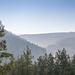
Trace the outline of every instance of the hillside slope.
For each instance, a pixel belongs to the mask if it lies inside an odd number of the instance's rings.
[[[40,56],[45,54],[46,53],[46,49],[44,48],[42,48],[32,43],[28,42],[28,41],[21,38],[20,37],[13,34],[11,32],[5,31],[5,36],[1,38],[0,39],[5,39],[7,43],[7,51],[14,54],[14,55],[16,59],[18,55],[21,55],[26,48],[28,46],[31,50],[33,57],[34,55],[34,60],[35,60]]]

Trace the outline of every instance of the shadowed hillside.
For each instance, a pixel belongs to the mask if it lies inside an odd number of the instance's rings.
[[[46,53],[46,49],[44,48],[42,48],[32,43],[28,42],[28,41],[21,38],[20,37],[13,34],[11,32],[5,31],[5,36],[2,38],[0,38],[1,39],[5,39],[7,43],[7,51],[14,54],[15,57],[17,58],[18,55],[21,55],[26,48],[28,46],[31,50],[33,56],[35,56],[34,60],[35,58],[35,60],[40,56],[45,54]]]

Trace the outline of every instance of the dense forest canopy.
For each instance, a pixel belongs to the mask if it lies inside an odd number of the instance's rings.
[[[31,54],[31,50],[27,47],[26,51],[23,52],[23,56],[22,54],[21,57],[19,57],[16,59],[13,57],[10,58],[10,62],[8,63],[3,64],[5,65],[0,65],[0,75],[75,75],[75,54],[71,59],[68,54],[67,54],[65,49],[61,50],[58,50],[58,53],[57,51],[54,57],[51,53],[49,55],[45,54],[44,56],[40,56],[37,60],[37,61],[33,63],[32,61],[33,57]]]

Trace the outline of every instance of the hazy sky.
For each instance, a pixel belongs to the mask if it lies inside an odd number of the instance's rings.
[[[5,26],[5,30],[6,28],[7,30],[12,32],[16,34],[29,34],[44,33],[60,32],[75,32],[75,0],[0,0],[0,19]]]

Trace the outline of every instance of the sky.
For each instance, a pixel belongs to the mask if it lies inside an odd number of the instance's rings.
[[[75,32],[75,0],[0,0],[0,19],[2,22],[4,26],[5,24],[5,29],[13,33],[18,35],[23,34],[35,34],[48,33],[63,32]]]

